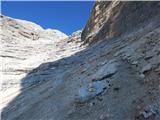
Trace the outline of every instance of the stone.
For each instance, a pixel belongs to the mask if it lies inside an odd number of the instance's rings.
[[[137,65],[138,63],[138,61],[133,61],[132,63],[133,65]]]
[[[139,78],[143,78],[141,79],[145,78],[145,75],[143,74],[138,75],[141,77]]]
[[[111,61],[110,61],[101,67],[92,77],[93,80],[97,80],[104,79],[110,77],[117,72],[117,62],[113,60]]]
[[[109,83],[105,81],[97,81],[93,82],[94,83],[87,85],[89,86],[84,85],[86,86],[82,86],[82,87],[79,91],[79,96],[81,100],[82,101],[86,101],[90,99],[103,92],[104,92],[104,90],[109,88]]]
[[[146,119],[154,115],[156,115],[156,111],[151,107],[149,108],[142,113],[145,119],[146,117]]]
[[[144,73],[150,70],[151,70],[152,66],[151,64],[147,64],[147,65],[143,67],[141,73]]]
[[[100,120],[104,120],[108,119],[109,115],[110,114],[103,114],[101,115],[100,116]]]

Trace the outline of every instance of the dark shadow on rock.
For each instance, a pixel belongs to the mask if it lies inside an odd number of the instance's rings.
[[[61,84],[65,84],[65,76],[68,72],[71,75],[74,71],[82,65],[86,58],[87,60],[90,53],[91,55],[90,47],[89,47],[68,57],[63,58],[56,61],[44,63],[42,64],[38,67],[29,72],[21,81],[21,93],[8,104],[2,111],[2,112],[1,116],[2,120],[46,120],[52,120],[52,114],[54,115],[54,109],[55,105],[58,109],[61,105],[65,103],[61,103],[61,95],[56,97],[56,94],[61,94],[57,91],[64,89],[63,86],[64,85],[60,86]],[[55,120],[54,118],[57,116],[53,116],[53,120]],[[93,46],[91,49],[95,49]],[[43,101],[47,101],[44,104]],[[65,99],[65,95],[64,98],[62,99]],[[45,104],[48,103],[48,105]],[[59,117],[58,115],[57,118]]]
[[[110,40],[108,39],[99,44],[93,45],[87,48],[68,57],[63,58],[56,61],[41,64],[40,66],[34,69],[25,76],[21,81],[21,93],[8,104],[2,111],[2,120],[62,120],[66,120],[64,114],[65,113],[66,115],[67,108],[65,108],[64,101],[69,99],[68,94],[66,90],[66,83],[67,77],[72,76],[72,72],[74,72],[80,68],[83,64],[88,64],[90,63],[85,63],[86,60],[91,58],[95,59],[110,54],[110,57],[114,55],[109,53],[109,49],[114,49],[116,51],[120,47],[118,42],[122,42],[119,37],[119,39]],[[157,22],[154,23],[157,25],[151,24],[151,25],[150,29],[148,29],[144,32],[140,31],[136,38],[136,39],[140,38],[144,34],[153,29],[160,24]],[[125,47],[127,45],[127,41],[123,41],[121,47]],[[60,108],[62,113],[58,113]],[[57,118],[63,118],[61,119],[55,119]],[[114,44],[115,45],[113,47],[112,44]],[[158,18],[157,21],[159,20]],[[134,32],[133,35],[134,37]],[[104,48],[106,49],[101,49]],[[56,115],[58,116],[53,116]],[[96,58],[95,57],[96,54]]]
[[[70,89],[67,87],[69,86],[65,87],[65,85],[68,79],[67,77],[71,77],[73,73],[86,63],[86,65],[90,64],[84,62],[91,58],[93,59],[97,59],[97,57],[105,56],[104,47],[107,48],[105,44],[113,44],[116,42],[111,40],[112,41],[105,41],[95,44],[91,45],[80,51],[68,57],[63,58],[56,61],[44,63],[39,66],[31,71],[22,79],[21,80],[21,93],[12,100],[2,111],[2,112],[1,116],[2,120],[58,120],[54,118],[61,118],[65,120],[65,116],[63,117],[62,118],[63,114],[63,113],[56,115],[62,115],[62,116],[54,116],[54,113],[58,112],[58,109],[62,108],[62,110],[60,111],[66,110],[64,113],[67,111],[65,107],[64,109],[63,102],[67,99],[66,88]],[[97,52],[92,52],[95,51]]]

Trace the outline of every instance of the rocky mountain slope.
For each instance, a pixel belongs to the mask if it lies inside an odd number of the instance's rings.
[[[82,33],[82,40],[83,40],[87,43],[91,43],[93,42],[102,40],[106,38],[109,39],[121,36],[137,30],[138,29],[145,27],[149,22],[153,22],[154,20],[158,20],[160,17],[159,11],[160,7],[160,3],[158,2],[132,2],[112,1],[108,2],[102,1],[98,1],[94,3],[93,10],[92,9],[91,15],[83,32]]]
[[[1,65],[2,79],[1,83],[2,83],[1,91],[2,100],[1,102],[6,104],[9,101],[4,98],[11,99],[21,91],[18,90],[26,88],[23,86],[21,86],[21,79],[25,77],[28,73],[41,64],[47,62],[51,62],[71,55],[80,50],[79,44],[75,44],[74,42],[70,43],[67,43],[66,39],[68,39],[68,36],[61,32],[57,30],[53,30],[49,29],[45,30],[39,26],[33,23],[26,21],[13,19],[5,16],[1,16],[1,45],[2,43],[1,50]],[[28,82],[32,82],[27,84],[31,84],[34,80]]]
[[[1,35],[2,40],[1,55],[1,67],[2,81],[1,94],[2,98],[1,102],[2,116],[2,120],[159,120],[160,118],[160,32],[160,2],[117,2],[95,2],[91,15],[87,24],[83,31],[77,31],[68,37],[64,34],[56,30],[44,30],[39,26],[29,22],[17,20],[3,16],[1,16]],[[96,15],[100,16],[98,20],[94,19]],[[112,24],[108,24],[108,21],[112,21]],[[125,26],[121,21],[125,21]],[[150,15],[149,19],[145,18]],[[138,20],[142,21],[142,25]],[[130,29],[134,27],[134,31]],[[100,20],[101,17],[105,20]]]

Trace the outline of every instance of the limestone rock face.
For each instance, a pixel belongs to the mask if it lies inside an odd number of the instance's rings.
[[[100,2],[102,1],[98,1],[94,4],[92,12],[88,21],[82,33],[82,40],[86,42],[84,43],[90,43],[102,40],[106,38],[108,39],[124,35],[137,30],[138,29],[145,26],[151,22],[154,22],[152,21],[157,20],[157,22],[159,22],[160,16],[159,14],[160,10],[160,3],[158,2],[130,2],[112,1],[108,2],[106,1]]]
[[[90,41],[85,41],[91,45],[83,44],[84,41],[80,39],[81,31],[76,32],[68,37],[62,33],[56,30],[44,30],[41,27],[29,22],[18,22],[21,20],[16,20],[5,16],[1,17],[1,25],[2,29],[0,35],[2,39],[1,56],[1,66],[2,81],[0,94],[1,98],[0,104],[2,111],[2,120],[160,120],[160,37],[160,23],[156,17],[158,17],[160,13],[157,13],[158,7],[158,2],[96,2],[92,12],[104,7],[95,7],[96,5],[106,5],[104,11],[99,14],[105,20],[99,21],[102,25],[101,29],[96,33],[97,37],[92,37],[92,31],[96,30],[94,27],[86,26],[82,33],[82,39],[86,34],[85,38],[90,34],[91,36]],[[114,37],[109,40],[101,40],[101,36],[98,35],[106,36],[106,33],[101,31],[107,23],[103,15],[111,7],[116,8],[112,17],[107,19],[115,19],[116,23],[122,22],[124,18],[128,19],[120,12],[123,7],[128,9],[129,15],[132,18],[129,8],[133,9],[135,7],[140,10],[143,14],[147,16],[147,13],[145,13],[146,7],[148,8],[147,12],[152,14],[148,20],[150,21],[144,26],[138,25],[133,27],[137,31],[130,31],[130,27],[132,28],[132,23],[140,23],[138,21],[143,19],[137,17],[135,21],[128,23],[124,33],[129,32],[121,36]],[[121,28],[124,24],[119,24],[115,30],[119,33]],[[114,18],[117,14],[119,19]],[[102,42],[95,42],[96,39]],[[95,44],[90,44],[93,40]],[[89,31],[85,30],[89,27]],[[114,29],[108,29],[112,31]]]
[[[1,16],[1,25],[2,31],[0,31],[9,36],[11,36],[12,34],[13,37],[18,38],[27,39],[36,40],[41,39],[45,37],[48,37],[48,39],[54,39],[54,40],[58,39],[58,40],[67,38],[68,36],[61,32],[57,30],[47,29],[45,30],[40,26],[34,23],[28,21],[16,19],[13,19],[5,16]]]
[[[0,20],[1,22],[1,34],[0,32],[1,40],[1,55],[0,53],[1,61],[0,63],[2,76],[1,79],[1,95],[2,99],[1,101],[5,105],[9,101],[5,99],[11,99],[15,96],[20,92],[20,89],[24,89],[25,87],[22,88],[21,84],[21,79],[24,77],[31,71],[42,63],[60,59],[64,57],[69,56],[77,51],[79,51],[79,47],[76,47],[77,44],[72,44],[74,43],[67,44],[67,41],[64,39],[68,39],[68,36],[61,32],[57,30],[48,29],[46,30],[34,23],[22,20],[13,19],[5,16],[1,16]],[[27,81],[25,81],[25,85],[34,83],[35,82],[33,77],[33,80]],[[74,46],[76,48],[70,49],[70,48]]]

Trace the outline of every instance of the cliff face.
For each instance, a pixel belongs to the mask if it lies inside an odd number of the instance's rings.
[[[1,57],[1,63],[2,85],[0,93],[1,97],[0,106],[2,110],[2,120],[160,120],[160,34],[160,25],[159,18],[160,14],[158,6],[160,2],[96,2],[86,27],[81,34],[81,31],[74,32],[71,36],[67,37],[64,33],[56,30],[45,30],[33,23],[21,20],[17,20],[3,16],[1,18],[1,29],[0,37],[2,38]],[[88,43],[96,43],[91,45],[84,44],[83,42]],[[98,15],[97,21],[93,15],[94,14]],[[150,15],[150,17],[145,19],[143,18]],[[135,16],[140,14],[143,16]],[[109,20],[112,24],[108,24]],[[82,36],[83,40],[80,39]]]
[[[102,40],[106,38],[107,39],[123,36],[125,34],[127,34],[137,30],[145,26],[151,22],[155,21],[159,22],[160,17],[159,13],[160,11],[160,7],[159,2],[123,2],[119,1],[107,2],[106,1],[100,2],[95,2],[95,3],[89,19],[82,33],[82,40],[86,42],[84,43],[91,43],[93,42]]]

